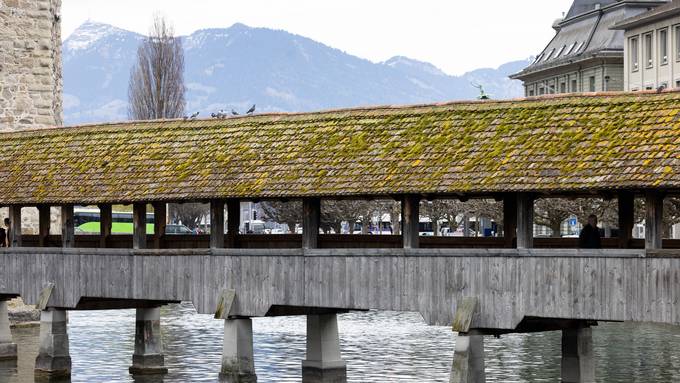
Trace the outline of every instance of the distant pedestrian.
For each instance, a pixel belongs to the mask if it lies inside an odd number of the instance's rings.
[[[589,249],[596,249],[601,248],[601,238],[599,229],[597,226],[597,215],[591,214],[588,218],[588,222],[581,231],[579,238],[579,247]]]
[[[10,239],[11,237],[10,220],[7,216],[4,220],[4,224],[6,228],[6,236],[5,234],[6,243],[5,241],[6,247],[10,247],[11,245]]]
[[[8,241],[7,232],[5,228],[4,227],[0,227],[0,247],[7,247]]]

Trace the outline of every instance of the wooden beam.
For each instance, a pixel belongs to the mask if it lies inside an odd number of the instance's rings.
[[[75,247],[75,238],[74,215],[74,205],[62,205],[61,208],[61,223],[62,245],[63,248],[71,248]]]
[[[645,195],[646,197],[645,240],[645,249],[662,249],[662,237],[663,229],[662,225],[663,213],[663,202],[664,198],[662,194],[657,191],[647,191]]]
[[[408,195],[402,198],[401,209],[402,207],[402,222],[401,224],[403,248],[411,249],[412,248],[419,248],[419,218],[420,196]]]
[[[21,206],[11,205],[8,209],[10,224],[8,228],[8,237],[9,241],[8,245],[11,247],[22,247],[21,218]]]
[[[164,202],[157,202],[152,204],[154,211],[154,229],[153,246],[155,249],[159,249],[163,247],[163,240],[165,236],[166,227],[167,219],[167,204]]]
[[[133,249],[144,249],[147,247],[146,242],[146,203],[133,203]]]
[[[517,248],[533,248],[533,236],[534,214],[534,196],[529,193],[518,193],[517,198],[517,211],[516,215],[517,227]]]
[[[227,200],[227,238],[226,247],[231,248],[236,248],[238,243],[237,241],[238,239],[240,223],[240,200],[235,199]]]
[[[517,193],[514,193],[503,196],[503,220],[504,242],[504,246],[507,248],[513,248],[516,246],[515,242],[517,227]]]
[[[225,218],[225,205],[223,200],[212,200],[210,203],[210,248],[224,248],[225,244],[224,226]]]
[[[102,204],[98,206],[100,211],[100,248],[107,248],[109,239],[111,235],[112,227],[112,204]]]
[[[318,248],[318,240],[320,221],[320,207],[321,203],[319,198],[305,198],[303,201],[303,222],[302,245],[303,249],[313,249]]]
[[[632,237],[632,232],[634,224],[634,193],[627,191],[622,191],[618,193],[618,207],[619,247],[622,248],[629,248]]]
[[[49,238],[51,221],[51,213],[49,205],[38,205],[39,219],[39,247],[47,247]]]

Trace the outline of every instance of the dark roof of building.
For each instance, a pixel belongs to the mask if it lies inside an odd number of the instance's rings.
[[[551,192],[657,188],[680,190],[680,92],[666,92],[658,94],[642,93],[591,94],[506,101],[468,102],[402,107],[380,107],[299,114],[274,114],[224,119],[129,122],[0,134],[0,205],[118,203],[141,201],[180,201],[219,198],[292,198],[308,196],[374,196],[412,193],[433,194],[476,194],[519,191]]]
[[[629,29],[634,27],[651,23],[661,19],[674,16],[680,14],[680,0],[672,0],[670,3],[659,6],[649,11],[620,21],[613,26],[614,29]]]
[[[623,58],[623,31],[612,29],[615,24],[624,19],[645,12],[648,8],[657,6],[664,3],[664,0],[648,0],[626,1],[619,0],[605,1],[580,1],[576,0],[573,4],[567,16],[555,26],[557,33],[540,54],[536,57],[535,61],[521,72],[510,77],[520,79],[532,74],[598,57],[614,57]],[[596,2],[602,4],[598,10],[595,6]]]

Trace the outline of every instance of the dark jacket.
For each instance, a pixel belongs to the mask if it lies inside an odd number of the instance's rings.
[[[7,233],[5,229],[1,227],[0,228],[0,247],[7,247]]]
[[[596,249],[601,248],[601,238],[599,230],[597,227],[594,227],[587,223],[581,231],[579,238],[579,248]]]

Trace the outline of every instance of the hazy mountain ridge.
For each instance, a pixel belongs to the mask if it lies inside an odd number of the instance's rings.
[[[303,111],[367,105],[426,103],[475,98],[479,92],[469,83],[480,83],[495,98],[509,98],[522,96],[521,83],[507,79],[507,75],[521,70],[529,61],[519,61],[506,64],[497,69],[479,69],[460,76],[449,76],[431,64],[400,56],[394,57],[382,63],[373,63],[304,37],[283,31],[236,24],[226,29],[203,29],[184,37],[187,95],[187,112],[201,111],[203,117],[219,109],[243,111],[255,103],[260,111]],[[64,115],[66,124],[127,119],[127,84],[130,70],[136,55],[136,50],[143,36],[102,23],[86,22],[65,40],[63,46],[64,68]]]

